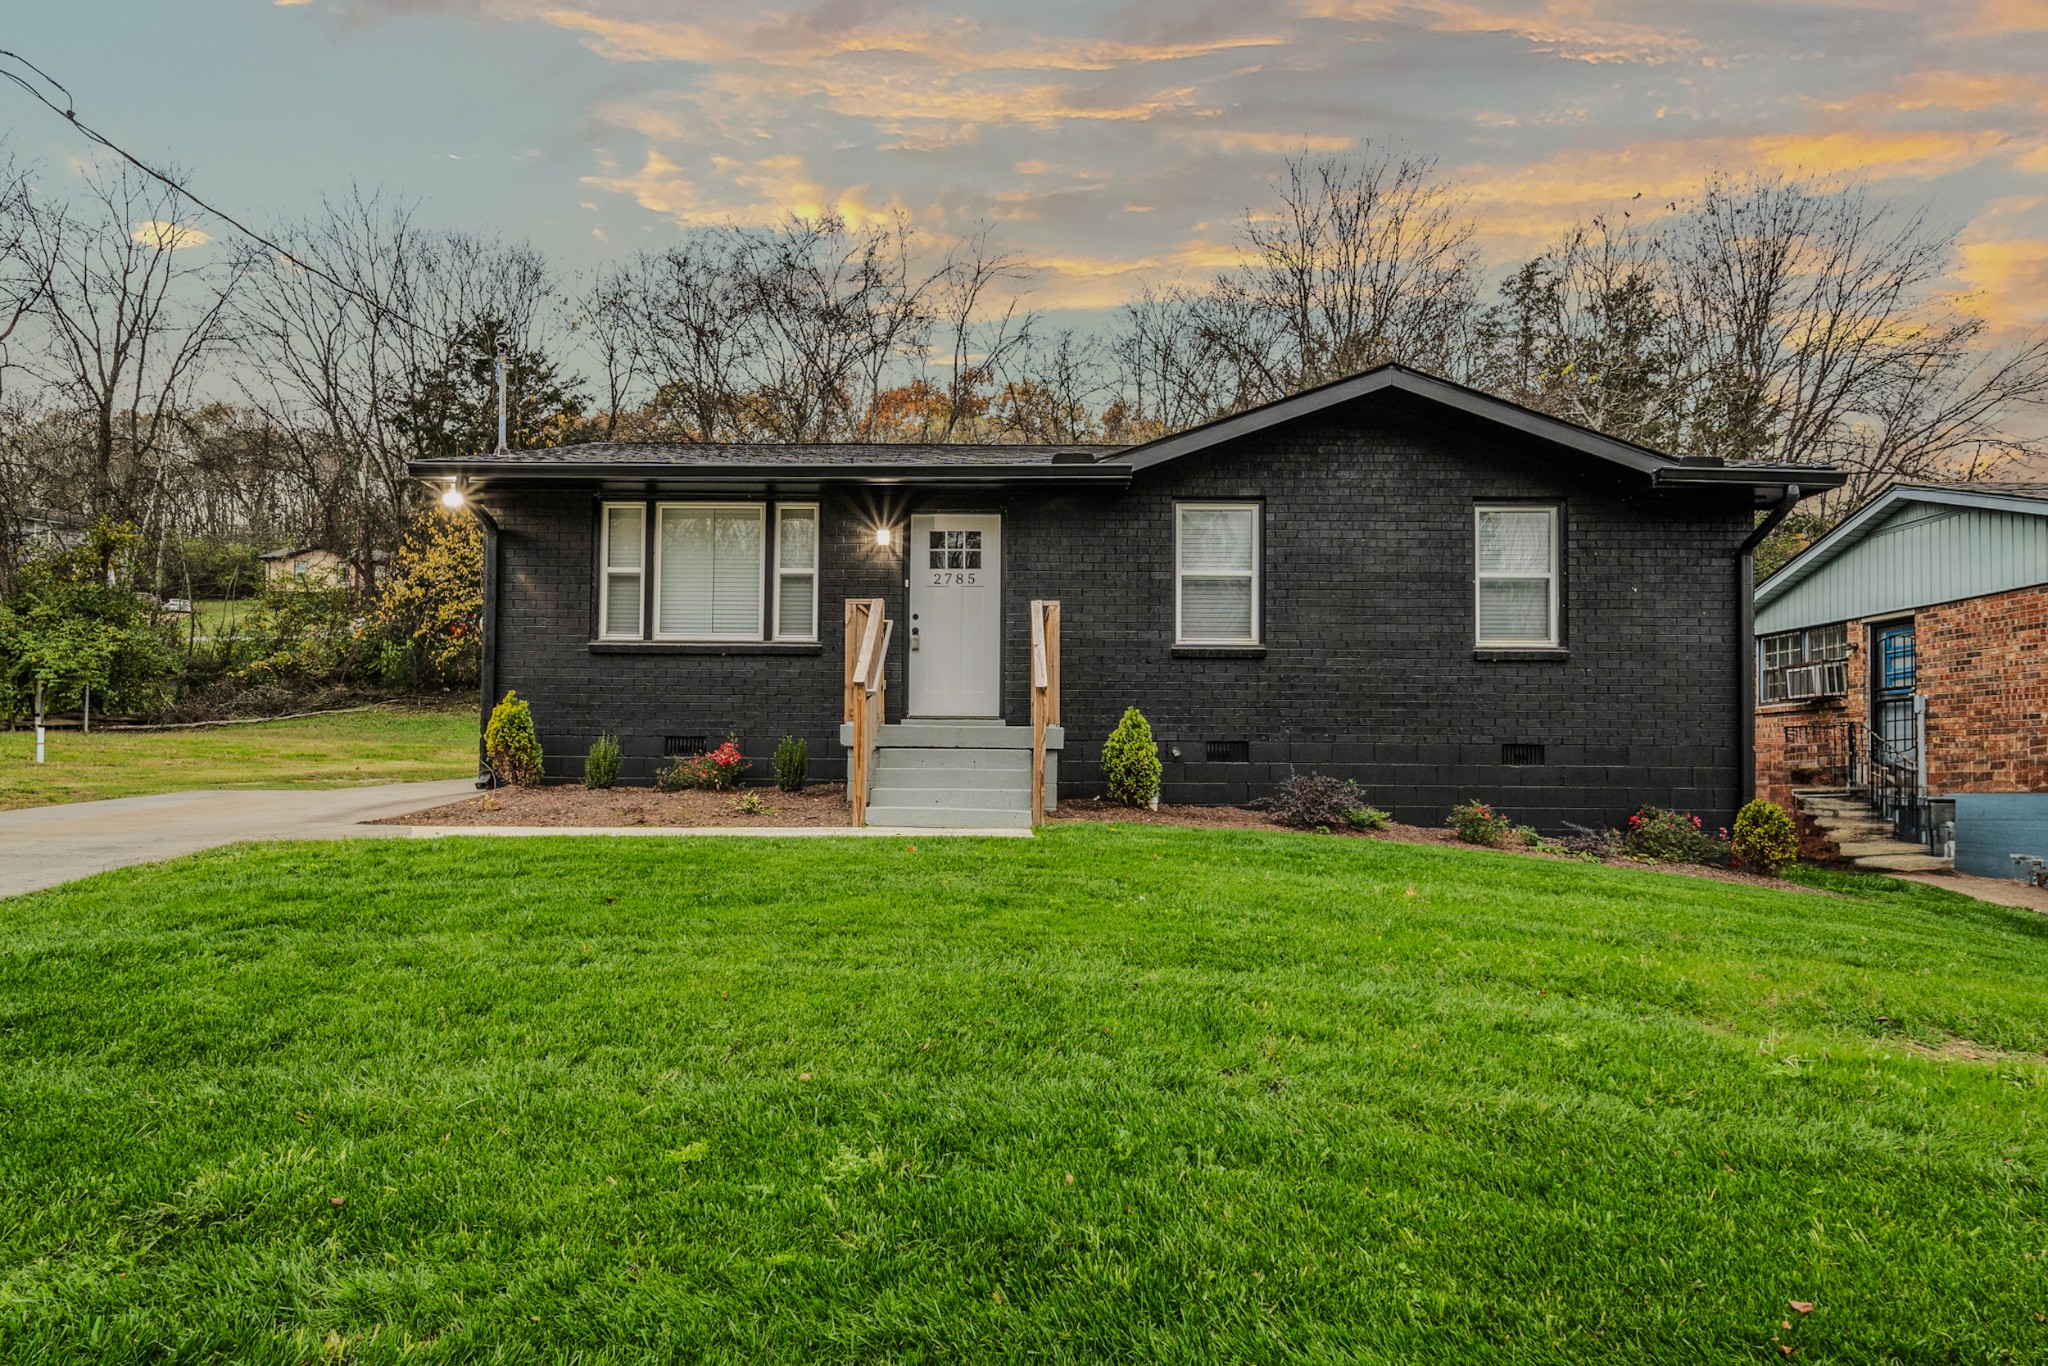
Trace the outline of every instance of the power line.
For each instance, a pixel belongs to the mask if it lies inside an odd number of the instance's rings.
[[[0,57],[19,63],[64,98],[62,107],[28,79],[0,65],[0,77],[6,78],[48,109],[62,117],[89,140],[111,152],[211,216],[305,272],[314,275],[370,307],[376,314],[394,319],[417,332],[431,337],[437,334],[371,295],[365,293],[318,265],[313,264],[204,199],[174,177],[151,166],[77,118],[74,99],[68,88],[21,54],[0,47]]]

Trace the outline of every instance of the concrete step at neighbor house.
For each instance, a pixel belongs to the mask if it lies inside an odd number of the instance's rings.
[[[1835,849],[1839,857],[1856,870],[1891,872],[1944,870],[1950,866],[1947,861],[1920,844],[1896,839],[1892,824],[1880,816],[1867,802],[1853,794],[1828,791],[1793,793],[1800,811]]]
[[[1916,853],[1910,854],[1895,854],[1858,857],[1853,862],[1856,870],[1875,872],[1953,872],[1953,866],[1948,859],[1929,854],[1915,845]]]

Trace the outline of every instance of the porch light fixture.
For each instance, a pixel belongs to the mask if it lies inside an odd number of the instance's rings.
[[[452,481],[440,497],[441,506],[450,510],[457,510],[463,507],[466,501],[465,496],[460,487]]]
[[[884,525],[877,528],[875,534],[876,545],[881,548],[889,548],[893,543],[893,532],[891,527]]]

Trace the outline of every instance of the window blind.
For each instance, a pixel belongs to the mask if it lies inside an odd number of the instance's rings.
[[[644,506],[635,505],[610,505],[605,508],[605,557],[603,621],[601,634],[607,637],[638,637],[641,633],[643,578],[642,570],[645,522]]]
[[[1178,506],[1178,640],[1199,643],[1254,643],[1257,638],[1258,509],[1253,505],[1189,505]]]
[[[683,638],[758,638],[762,631],[762,602],[764,578],[764,510],[758,505],[663,505],[659,511],[656,599],[656,627],[658,635]]]
[[[777,571],[776,632],[777,639],[812,640],[817,638],[816,575],[818,559],[818,508],[812,505],[779,505],[777,511]]]
[[[1477,636],[1478,644],[1527,645],[1555,644],[1557,636],[1553,613],[1556,514],[1553,508],[1480,508],[1476,520]]]

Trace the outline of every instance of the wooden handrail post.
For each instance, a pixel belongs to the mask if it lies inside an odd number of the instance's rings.
[[[1059,603],[1051,600],[1033,600],[1030,606],[1031,645],[1029,690],[1031,703],[1032,747],[1031,784],[1031,819],[1034,827],[1043,823],[1045,815],[1045,790],[1047,727],[1058,722],[1059,706],[1058,677]]]
[[[848,755],[848,795],[851,826],[865,826],[873,764],[884,720],[883,691],[887,649],[893,636],[893,623],[887,620],[884,599],[847,599],[846,606],[845,718],[853,730]]]

